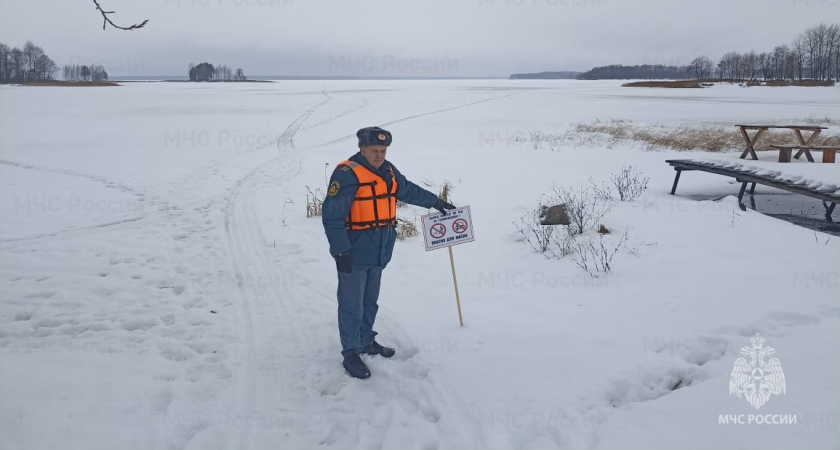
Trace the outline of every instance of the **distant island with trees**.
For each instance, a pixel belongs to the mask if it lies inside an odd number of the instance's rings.
[[[65,65],[60,69],[54,61],[46,54],[42,48],[27,40],[22,49],[16,47],[12,48],[0,41],[0,84],[25,84],[59,86],[65,85],[72,86],[116,86],[117,84],[108,82],[109,76],[104,66],[97,64],[77,64]],[[189,64],[189,81],[202,82],[249,82],[258,80],[248,80],[241,68],[233,69],[225,65],[214,66],[206,61],[197,65]],[[60,81],[57,76],[61,75]]]
[[[191,63],[189,66],[188,75],[189,81],[197,81],[201,82],[216,81],[228,82],[233,81],[248,81],[242,69],[238,68],[234,71],[229,67],[224,65],[214,66],[208,62],[203,62],[197,65]]]
[[[574,78],[582,80],[622,79],[695,80],[745,82],[772,81],[825,81],[840,80],[840,25],[821,23],[802,32],[789,44],[784,44],[774,47],[772,51],[757,53],[753,51],[743,53],[731,52],[725,53],[716,64],[707,56],[698,56],[684,66],[660,65],[613,65],[596,67],[586,72],[580,73]],[[537,74],[512,74],[509,79],[562,79],[572,72],[544,72]]]
[[[108,74],[103,65],[84,65],[76,64],[63,66],[60,71],[55,62],[45,53],[43,49],[28,40],[24,45],[22,50],[16,47],[12,48],[0,42],[0,84],[72,85],[93,85],[97,86],[116,85],[108,82]],[[60,72],[64,80],[60,81],[55,78]]]

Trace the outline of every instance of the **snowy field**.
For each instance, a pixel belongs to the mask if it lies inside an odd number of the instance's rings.
[[[710,157],[707,153],[646,150],[640,145],[535,148],[527,139],[531,131],[564,132],[574,123],[615,118],[660,125],[716,125],[801,122],[808,118],[840,118],[840,88],[743,88],[725,85],[703,90],[623,89],[618,82],[494,81],[300,81],[235,85],[132,83],[112,88],[0,88],[0,450],[227,449],[840,449],[840,240],[738,207],[735,198],[697,202],[683,196],[724,191],[736,196],[738,185],[728,178],[696,172],[684,173],[677,196],[668,195],[675,174],[665,159]],[[355,130],[380,124],[395,134],[388,158],[412,181],[454,185],[454,204],[471,206],[477,241],[453,248],[466,327],[459,328],[447,251],[424,252],[421,236],[399,243],[384,277],[377,327],[383,344],[398,348],[395,359],[366,358],[373,375],[368,381],[349,378],[342,369],[336,319],[336,274],[319,218],[305,218],[307,187],[323,193],[331,167],[356,151]],[[648,191],[635,202],[618,202],[602,223],[630,237],[608,274],[593,279],[569,257],[548,260],[520,240],[514,224],[554,188],[605,180],[629,163],[651,178]],[[728,392],[733,366],[757,332],[774,348],[785,374],[786,390],[758,409]],[[840,180],[840,164],[820,167],[823,183]],[[399,214],[410,221],[429,211],[409,206]],[[737,158],[740,148],[713,158]]]

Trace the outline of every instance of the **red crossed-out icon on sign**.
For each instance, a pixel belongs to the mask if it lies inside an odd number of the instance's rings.
[[[454,232],[458,233],[462,233],[466,231],[468,227],[466,220],[462,219],[459,219],[455,220],[452,226]]]
[[[444,236],[446,232],[446,228],[444,224],[439,223],[433,225],[430,230],[430,234],[434,239],[440,238]]]

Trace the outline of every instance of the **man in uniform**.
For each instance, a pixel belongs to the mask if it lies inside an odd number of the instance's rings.
[[[377,303],[382,271],[391,259],[396,237],[396,200],[419,206],[437,209],[442,213],[455,207],[406,179],[385,157],[387,148],[393,142],[391,133],[379,127],[366,127],[357,132],[359,152],[337,165],[332,175],[322,210],[322,220],[330,246],[330,253],[335,258],[338,274],[338,322],[344,366],[349,375],[362,379],[370,377],[370,372],[360,357],[361,354],[379,355],[388,358],[395,354],[395,349],[381,346],[374,338],[377,334],[373,329],[378,307]]]

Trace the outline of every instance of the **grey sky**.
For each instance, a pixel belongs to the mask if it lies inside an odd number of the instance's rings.
[[[60,65],[75,63],[100,63],[113,75],[185,75],[188,63],[205,61],[239,67],[251,75],[392,76],[451,77],[506,76],[512,73],[554,70],[583,70],[606,64],[687,64],[693,57],[704,53],[715,60],[728,51],[766,51],[777,45],[790,42],[799,32],[822,21],[840,22],[840,0],[465,0],[333,0],[100,0],[104,7],[117,12],[110,17],[121,26],[151,20],[145,29],[133,31],[102,30],[100,17],[91,0],[58,1],[0,0],[0,42],[19,47],[31,39]]]

